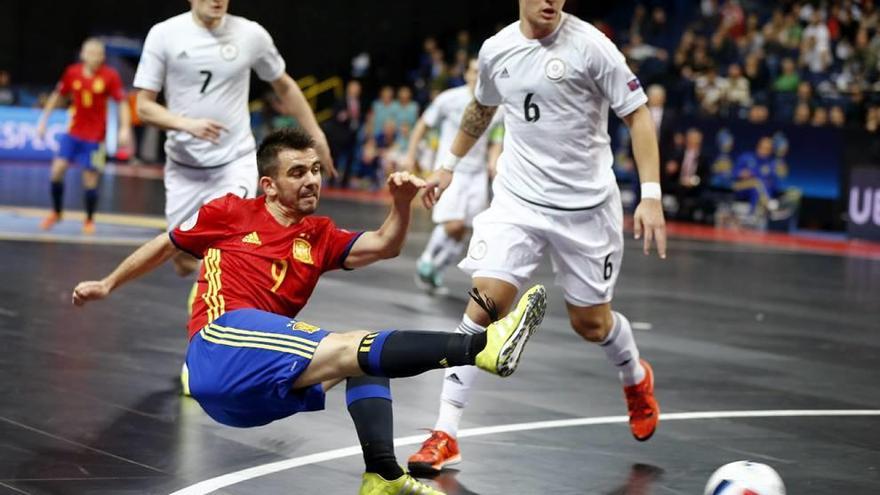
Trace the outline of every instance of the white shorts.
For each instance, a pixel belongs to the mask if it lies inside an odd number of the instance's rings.
[[[165,212],[169,230],[177,226],[191,216],[204,204],[228,193],[232,193],[244,198],[253,198],[257,196],[258,173],[255,151],[237,159],[224,166],[212,168],[194,168],[181,165],[169,159],[166,162],[164,181],[166,192]]]
[[[593,209],[573,212],[560,211],[551,213],[528,206],[502,192],[496,195],[488,209],[476,217],[473,223],[473,233],[467,256],[458,266],[473,277],[482,277],[500,279],[521,288],[528,280],[539,264],[545,248],[549,248],[556,284],[562,287],[566,301],[575,306],[592,306],[610,302],[621,265],[623,252],[623,215],[619,189],[615,185],[605,202]]]
[[[444,191],[432,212],[432,222],[439,224],[454,221],[464,221],[467,226],[471,226],[475,217],[488,207],[488,192],[489,188],[488,173],[484,170],[476,173],[468,173],[460,172],[453,174],[453,179],[449,187]]]

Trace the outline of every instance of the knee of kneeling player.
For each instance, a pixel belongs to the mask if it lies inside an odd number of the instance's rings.
[[[613,326],[613,318],[609,315],[593,315],[581,317],[572,317],[571,322],[572,328],[582,337],[586,340],[591,342],[598,343],[605,341]]]

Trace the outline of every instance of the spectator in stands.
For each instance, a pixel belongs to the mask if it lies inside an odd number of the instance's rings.
[[[812,13],[809,25],[803,30],[802,37],[802,41],[814,40],[815,45],[814,49],[818,51],[826,52],[830,53],[831,43],[830,45],[831,37],[828,27],[823,21],[823,15],[818,9]]]
[[[639,33],[649,44],[668,50],[675,46],[675,39],[669,25],[666,10],[661,6],[657,5],[652,8],[650,18],[644,26],[644,31]]]
[[[797,87],[800,82],[800,77],[797,71],[795,63],[792,58],[787,57],[782,60],[782,72],[772,85],[775,92],[794,93],[797,89]]]
[[[737,46],[736,42],[743,37],[741,36],[735,39],[730,37],[723,27],[717,30],[710,39],[710,49],[712,58],[715,64],[721,65],[725,66],[737,60],[738,56]]]
[[[828,110],[824,107],[819,106],[814,110],[810,124],[814,127],[823,127],[827,125],[829,120],[828,115]]]
[[[634,8],[629,29],[629,37],[631,38],[637,35],[643,36],[647,29],[648,20],[647,9],[643,3],[637,3]]]
[[[445,55],[443,51],[437,48],[432,54],[432,66],[430,76],[429,88],[432,90],[442,90],[446,89],[448,85],[449,73],[448,67],[445,60]]]
[[[692,29],[686,29],[682,34],[677,47],[674,53],[673,60],[673,66],[679,70],[686,65],[692,65],[693,53],[696,47],[696,36]]]
[[[831,125],[838,128],[843,128],[846,124],[846,116],[844,111],[842,107],[838,105],[835,105],[830,108],[829,113],[829,118]]]
[[[377,135],[382,132],[383,124],[390,120],[395,123],[399,110],[399,106],[398,102],[394,100],[394,89],[390,86],[383,86],[380,90],[378,99],[373,102],[372,107],[373,120],[377,124],[374,130]]]
[[[421,102],[428,101],[430,86],[432,80],[433,60],[433,54],[437,49],[437,40],[433,37],[426,37],[423,42],[423,48],[422,52],[419,56],[419,64],[411,78],[416,92],[416,99]]]
[[[751,211],[755,213],[759,209],[766,210],[771,200],[781,195],[782,191],[780,187],[781,178],[777,176],[777,171],[775,166],[776,158],[773,153],[773,141],[771,137],[765,136],[759,139],[754,152],[745,152],[738,157],[734,169],[734,175],[736,179],[733,186],[737,199],[748,202],[751,207]]]
[[[750,107],[752,102],[750,92],[750,82],[743,74],[740,66],[734,63],[729,66],[728,71],[727,84],[724,92],[723,99],[728,108],[728,115],[736,117],[741,117],[748,107]]]
[[[763,38],[768,51],[774,54],[779,52],[782,49],[785,37],[786,23],[786,18],[782,9],[776,8],[773,12],[771,17],[764,25],[762,29]]]
[[[767,104],[769,101],[768,89],[770,85],[770,77],[767,69],[759,53],[751,53],[745,58],[744,75],[749,81],[750,92],[753,99],[756,103]]]
[[[855,38],[854,51],[854,60],[858,65],[861,70],[859,75],[866,76],[872,72],[876,72],[880,67],[877,66],[880,61],[880,31],[871,37],[869,30],[863,26],[858,30]]]
[[[769,118],[769,110],[767,106],[760,104],[755,104],[749,108],[747,118],[750,123],[759,124],[766,123]]]
[[[813,34],[804,37],[801,48],[799,62],[801,66],[805,68],[809,78],[813,84],[817,84],[827,78],[827,72],[831,65],[832,58],[830,50],[823,42],[819,39],[818,35]],[[827,37],[827,28],[825,34]]]
[[[701,112],[706,115],[714,116],[718,115],[723,98],[727,91],[728,86],[726,78],[718,76],[716,67],[712,66],[708,70],[705,75],[698,77],[696,83],[696,90],[697,98],[700,104]]]
[[[670,151],[676,119],[675,109],[666,106],[666,90],[660,85],[655,84],[648,87],[646,92],[648,97],[647,106],[650,112],[657,132],[659,148],[662,157]]]
[[[373,189],[378,189],[383,181],[383,177],[395,171],[395,167],[393,153],[393,148],[398,136],[398,125],[394,120],[388,119],[383,123],[381,133],[375,138],[376,146],[376,152],[378,160],[378,170],[384,173],[384,176],[377,176]]]
[[[808,125],[811,121],[811,108],[809,104],[805,103],[799,103],[796,107],[794,112],[793,123],[796,125]]]
[[[397,106],[394,120],[398,126],[405,124],[412,127],[418,119],[419,111],[419,107],[412,97],[412,90],[407,86],[402,86],[398,89],[397,96]]]
[[[738,60],[744,60],[748,54],[757,53],[763,50],[765,42],[764,35],[761,30],[759,16],[755,13],[750,13],[747,18],[745,35],[737,41],[737,46],[739,54]]]
[[[465,53],[466,59],[469,59],[471,54],[476,54],[476,48],[472,41],[470,31],[463,29],[457,32],[456,35],[455,41],[451,47],[450,53],[455,53],[462,51]]]
[[[11,87],[11,77],[9,72],[5,70],[0,70],[0,105],[16,105],[16,95],[14,91]]]
[[[854,122],[865,122],[867,106],[864,92],[860,84],[853,83],[849,85],[849,94],[850,106],[849,104],[847,119]]]
[[[334,162],[337,168],[338,174],[337,178],[331,180],[331,184],[338,184],[342,187],[347,188],[351,177],[355,174],[355,170],[357,165],[358,133],[364,122],[364,115],[362,97],[362,87],[360,81],[352,80],[347,83],[344,97],[335,103],[333,108],[334,118],[328,121],[325,131],[330,141],[332,136],[331,151],[334,155]]]
[[[419,57],[418,77],[428,82],[431,78],[431,74],[433,66],[433,54],[438,48],[436,38],[432,37],[426,37],[423,42],[423,50]]]
[[[796,50],[799,46],[801,42],[803,29],[795,13],[793,12],[788,12],[784,17],[782,29],[779,40],[781,47],[786,50]]]
[[[721,9],[721,28],[727,35],[733,39],[737,39],[741,37],[745,34],[745,14],[739,0],[727,0],[723,5]]]
[[[809,81],[801,81],[798,85],[796,95],[796,105],[805,104],[811,109],[816,106],[817,102],[814,94],[813,87]]]
[[[460,49],[455,52],[455,59],[449,70],[449,79],[448,84],[450,88],[460,86],[465,84],[464,76],[470,56],[467,51],[463,49]]]
[[[866,113],[866,118],[864,124],[864,129],[869,132],[873,134],[877,134],[880,130],[880,106],[872,106]]]
[[[636,66],[638,67],[652,59],[663,61],[667,60],[668,56],[667,52],[663,49],[646,43],[641,35],[636,33],[631,36],[630,41],[624,48],[623,52],[630,61],[635,62]]]
[[[685,135],[684,149],[676,156],[667,162],[664,168],[664,191],[676,197],[677,209],[674,215],[677,219],[694,220],[694,213],[699,209],[703,209],[702,199],[704,191],[709,182],[710,166],[709,158],[704,154],[702,146],[703,140],[703,133],[698,128],[689,128]]]

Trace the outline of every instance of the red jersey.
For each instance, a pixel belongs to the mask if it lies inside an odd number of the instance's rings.
[[[94,142],[102,142],[105,137],[107,117],[107,99],[110,95],[115,101],[121,101],[124,97],[123,89],[120,77],[114,69],[102,64],[92,76],[87,76],[83,63],[79,63],[68,66],[56,88],[62,96],[71,96],[72,104],[72,116],[69,130],[69,134],[77,138]]]
[[[169,234],[173,243],[179,248],[203,260],[188,330],[190,338],[202,328],[225,312],[236,309],[253,308],[293,318],[303,307],[312,293],[322,272],[341,268],[352,246],[360,234],[337,228],[330,218],[317,216],[306,217],[296,224],[285,227],[279,224],[265,207],[265,195],[254,199],[243,199],[230,193],[206,204],[192,217]]]

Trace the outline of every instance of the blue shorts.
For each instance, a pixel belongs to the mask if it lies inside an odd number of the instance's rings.
[[[314,352],[320,342],[329,332],[280,315],[253,309],[241,309],[225,313],[209,324],[193,337],[188,347],[186,361],[190,394],[213,419],[228,426],[241,427],[261,426],[297,413],[324,409],[325,397],[322,385],[318,384],[294,391],[293,384],[309,365]]]
[[[56,156],[64,159],[71,163],[77,164],[91,170],[101,172],[106,162],[106,157],[103,143],[89,141],[74,137],[69,134],[62,134],[59,140],[59,149]]]

